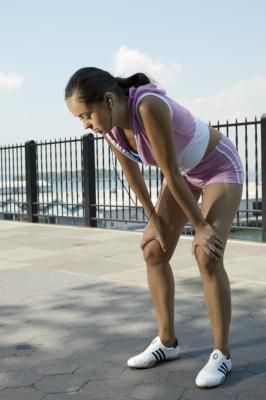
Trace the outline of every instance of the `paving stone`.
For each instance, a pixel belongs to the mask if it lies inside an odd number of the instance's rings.
[[[252,389],[248,389],[244,391],[239,392],[235,400],[265,400],[265,388],[262,389],[256,388]]]
[[[31,387],[27,388],[23,387],[19,387],[21,388],[7,389],[0,391],[0,396],[1,400],[42,400],[44,395],[40,392]]]
[[[45,393],[62,393],[75,392],[79,390],[85,383],[88,379],[77,376],[70,374],[61,374],[56,375],[49,375],[41,377],[39,381],[34,384],[35,388]]]
[[[129,396],[137,400],[161,400],[163,399],[174,400],[178,399],[181,395],[185,389],[179,387],[176,385],[168,384],[170,383],[164,384],[159,384],[153,383],[151,384],[144,384],[136,385],[133,389],[128,392]]]
[[[257,311],[251,312],[250,323],[254,325],[255,324],[259,325],[260,326],[265,326],[266,324],[266,311],[264,310],[259,310]]]
[[[242,398],[256,400],[265,400],[266,386],[266,374],[265,369],[263,373],[253,374],[249,372],[237,373],[232,373],[229,378],[228,383],[232,385],[238,394],[237,400],[242,400]]]
[[[192,387],[186,389],[179,398],[176,399],[181,400],[226,400],[224,399],[237,400],[238,395],[237,391],[232,390],[226,386],[226,382],[223,386],[215,388],[206,389],[202,389],[198,388],[194,384],[194,388]]]
[[[88,394],[74,393],[66,394],[68,393],[64,393],[62,394],[52,394],[46,395],[40,399],[43,400],[96,400],[91,397],[88,397]]]
[[[126,399],[129,399],[128,394],[130,387],[127,381],[122,381],[117,379],[115,380],[106,380],[105,382],[101,381],[95,381],[89,382],[80,390],[80,394],[88,395],[88,399],[106,400]]]
[[[265,339],[261,338],[256,339],[256,338],[245,340],[238,343],[232,343],[231,348],[232,359],[234,363],[238,364],[239,363],[247,365],[246,364],[261,362],[266,359],[265,358],[265,353],[263,354],[260,347],[264,345],[262,344]]]
[[[9,346],[4,346],[6,347],[0,346],[0,360],[4,358],[13,356],[15,351],[14,348],[15,347]]]
[[[256,362],[251,362],[248,366],[247,371],[252,373],[255,374],[264,374],[265,377],[266,375],[266,359],[262,360],[260,360]],[[266,383],[266,378],[265,380],[265,385]],[[266,390],[266,387],[265,388]]]
[[[40,379],[40,375],[34,371],[21,369],[23,370],[21,370],[5,372],[0,373],[0,386],[5,387],[29,386],[33,384]]]
[[[117,378],[122,373],[125,368],[125,366],[117,364],[107,359],[106,358],[104,362],[99,363],[91,361],[91,363],[88,363],[82,366],[75,371],[74,375],[79,377],[83,379],[85,381],[103,380],[113,378]]]
[[[27,356],[23,357],[11,356],[12,357],[7,357],[0,359],[0,373],[3,372],[9,372],[26,369],[28,370],[36,366],[40,361],[39,359],[37,360],[34,359],[33,356]]]
[[[74,359],[70,357],[63,357],[65,358],[57,359],[52,359],[40,362],[36,365],[35,370],[37,372],[41,375],[65,374],[72,373],[77,369],[81,367],[85,362],[88,362],[88,358],[86,357],[78,359],[78,356]]]

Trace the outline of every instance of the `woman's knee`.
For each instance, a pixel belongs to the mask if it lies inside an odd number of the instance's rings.
[[[156,240],[152,240],[151,242],[147,243],[143,250],[143,256],[145,261],[147,265],[153,265],[163,263],[169,261],[168,258],[167,254],[162,250],[160,243]]]
[[[223,263],[222,259],[215,260],[209,256],[207,254],[202,248],[198,246],[195,251],[196,255],[196,258],[198,266],[201,272],[210,274],[217,273],[221,267],[222,263]]]

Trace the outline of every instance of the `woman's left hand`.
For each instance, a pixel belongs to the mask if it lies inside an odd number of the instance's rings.
[[[224,246],[223,242],[214,229],[210,224],[205,224],[196,229],[195,236],[192,245],[192,253],[196,258],[196,249],[199,245],[209,257],[214,260],[217,260],[221,258],[224,250]]]

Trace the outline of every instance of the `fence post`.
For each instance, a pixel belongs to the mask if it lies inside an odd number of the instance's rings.
[[[95,171],[95,164],[94,141],[94,137],[91,133],[83,136],[83,167],[84,189],[83,198],[84,208],[85,226],[97,227],[96,214],[96,194]]]
[[[160,170],[160,184],[162,185],[164,178],[163,172]]]
[[[28,222],[36,223],[38,222],[37,209],[38,211],[37,202],[37,182],[36,159],[36,141],[27,141],[25,144],[25,153],[26,175],[26,194],[27,206]]]
[[[266,243],[266,114],[263,114],[261,118],[261,160],[262,180],[262,241]]]

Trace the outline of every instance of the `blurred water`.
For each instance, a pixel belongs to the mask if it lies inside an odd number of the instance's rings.
[[[84,211],[82,187],[82,182],[76,181],[53,181],[52,185],[48,183],[39,185],[38,198],[40,205],[40,212],[49,215],[84,217]],[[109,217],[116,219],[121,210],[129,206],[135,208],[135,201],[138,207],[141,207],[133,191],[130,191],[131,197],[122,187],[122,182],[115,180],[98,180],[96,188],[96,204],[102,205],[98,209],[98,217],[103,218],[109,218],[105,213],[109,213]],[[0,212],[9,214],[26,213],[27,208],[26,204],[26,188],[24,184],[17,191],[14,186],[11,190],[8,184],[3,188],[0,200]],[[261,185],[256,186],[255,182],[249,182],[247,188],[244,186],[242,199],[239,210],[253,210],[256,199],[261,200]],[[261,228],[255,228],[253,229],[233,229],[229,236],[233,239],[262,241],[262,232]],[[148,186],[153,204],[155,204],[157,200],[160,187],[156,180],[148,182]],[[245,224],[247,220],[247,215],[245,211],[241,211],[239,215],[241,220]],[[248,214],[248,221],[257,222],[252,212]],[[123,219],[124,212],[118,217]],[[126,181],[124,186],[129,189]],[[126,214],[129,219],[134,217]],[[144,219],[143,215],[140,219]]]

